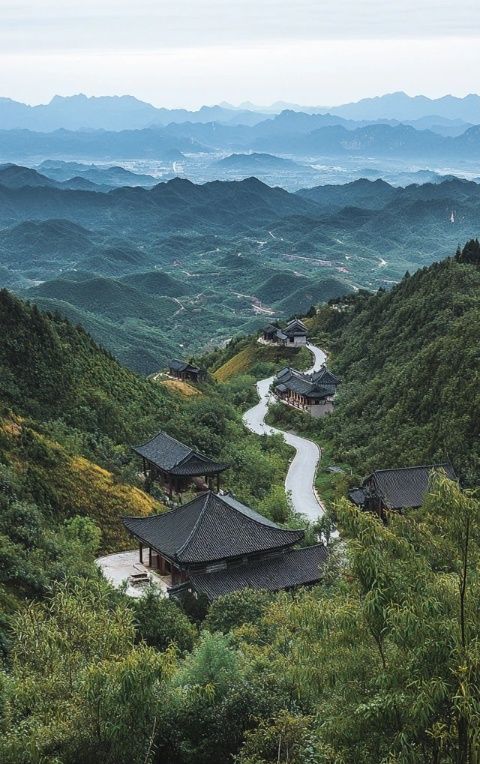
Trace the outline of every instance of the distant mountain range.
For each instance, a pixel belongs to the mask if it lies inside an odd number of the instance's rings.
[[[76,190],[106,191],[122,187],[142,187],[151,188],[160,181],[152,176],[137,174],[120,167],[103,167],[95,165],[60,161],[48,160],[39,165],[38,169],[23,167],[11,163],[0,166],[0,185],[8,188],[39,187],[54,188]]]
[[[29,165],[58,185],[77,190],[107,190],[128,185],[152,187],[158,177],[164,181],[177,175],[201,182],[244,178],[254,174],[269,183],[295,191],[303,186],[336,181],[344,171],[346,181],[359,176],[358,169],[365,165],[368,176],[374,162],[380,166],[380,175],[395,182],[395,172],[404,172],[407,184],[419,167],[438,174],[473,174],[480,157],[480,98],[475,95],[459,98],[448,96],[436,100],[420,96],[412,98],[401,92],[331,108],[294,107],[286,109],[278,103],[279,114],[247,104],[239,108],[225,104],[195,110],[157,108],[130,96],[89,98],[83,95],[53,98],[48,105],[30,106],[0,97],[0,162]]]
[[[149,175],[132,172],[120,166],[101,166],[93,164],[86,164],[72,161],[68,162],[60,160],[44,160],[36,169],[44,176],[60,182],[70,182],[74,179],[84,179],[95,185],[110,189],[127,186],[134,186],[151,187],[159,182],[157,178]],[[0,183],[2,182],[1,167],[0,169]]]
[[[428,117],[436,116],[451,120],[461,120],[475,124],[480,124],[480,96],[476,94],[470,94],[462,98],[448,95],[434,100],[422,95],[412,97],[401,91],[372,98],[366,98],[354,103],[350,103],[328,109],[329,113],[338,115],[348,119],[359,120],[394,119],[402,121],[409,120],[416,120]]]
[[[254,124],[263,119],[265,115],[245,110],[239,111],[218,106],[204,106],[196,112],[183,109],[173,109],[159,108],[128,95],[120,96],[89,97],[80,94],[68,97],[56,96],[48,104],[32,106],[6,98],[0,98],[0,123],[3,129],[27,129],[35,131],[46,132],[62,129],[76,130],[101,129],[114,131],[119,130],[137,129],[176,122],[232,122],[244,124]]]
[[[88,97],[82,94],[65,97],[56,95],[48,104],[32,106],[6,98],[0,98],[0,123],[3,129],[27,129],[40,132],[48,132],[60,129],[75,130],[103,129],[108,131],[133,130],[176,123],[212,123],[252,126],[282,111],[302,112],[306,115],[329,115],[332,124],[338,124],[335,118],[347,121],[366,122],[391,120],[413,125],[419,129],[424,128],[450,131],[480,123],[480,96],[472,94],[462,98],[448,95],[438,99],[431,99],[424,96],[411,97],[402,92],[397,92],[342,105],[329,107],[308,107],[294,104],[278,103],[268,107],[261,107],[248,103],[236,107],[227,103],[211,106],[203,106],[197,110],[159,108],[128,95],[118,96]]]
[[[401,160],[477,161],[480,157],[480,125],[474,125],[458,136],[444,136],[429,130],[417,130],[407,125],[372,124],[350,130],[340,124],[330,124],[331,117],[284,112],[254,126],[232,126],[213,123],[207,124],[186,123],[164,127],[113,132],[101,131],[74,131],[60,130],[44,133],[21,130],[0,130],[0,161],[22,163],[39,162],[43,159],[95,160],[104,162],[136,160],[161,161],[171,164],[183,160],[185,154],[196,155],[221,152],[283,154],[298,158],[350,157],[381,158]]]

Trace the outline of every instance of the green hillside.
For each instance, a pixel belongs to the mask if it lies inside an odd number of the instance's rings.
[[[282,487],[291,452],[279,437],[257,437],[242,426],[242,413],[256,401],[254,381],[287,363],[308,364],[306,349],[265,348],[251,337],[238,339],[198,360],[225,381],[209,382],[189,398],[126,370],[79,328],[1,291],[0,297],[0,643],[0,760],[6,764],[164,764],[287,764],[405,762],[445,764],[474,761],[478,745],[478,674],[480,510],[478,496],[440,478],[421,509],[392,518],[387,526],[343,500],[335,507],[342,543],[334,546],[320,586],[275,594],[245,590],[219,598],[207,609],[197,600],[184,606],[150,592],[137,601],[109,588],[92,564],[99,551],[120,550],[131,544],[120,531],[121,514],[147,515],[164,507],[143,491],[129,446],[161,428],[230,466],[224,484],[239,498],[275,520],[297,528]],[[464,475],[474,476],[478,458],[478,382],[480,246],[474,242],[454,259],[409,276],[390,293],[352,295],[322,308],[309,321],[312,335],[331,344],[331,362],[343,379],[336,413],[323,422],[321,436],[360,471],[381,457],[390,462],[434,456],[444,439]]]
[[[343,380],[335,413],[325,423],[325,434],[330,438],[338,455],[364,474],[372,468],[425,463],[449,459],[465,481],[475,484],[480,478],[480,453],[478,436],[480,431],[480,274],[479,259],[458,255],[404,278],[392,291],[352,296],[320,310],[314,324],[316,331],[330,338],[333,367]]]
[[[143,294],[135,288],[126,284],[112,279],[96,278],[89,281],[74,282],[61,279],[53,280],[28,290],[27,297],[31,299],[41,298],[60,299],[85,310],[103,315],[111,319],[122,321],[126,317],[140,319],[151,324],[160,325],[170,317],[178,307],[174,301],[166,297],[157,297]]]
[[[298,275],[288,271],[281,271],[271,276],[266,281],[259,285],[255,293],[264,303],[269,304],[280,301],[299,289],[306,288],[309,284],[309,280],[307,277]]]
[[[182,391],[144,379],[121,365],[80,327],[75,327],[61,316],[41,313],[36,306],[21,301],[6,290],[0,290],[0,323],[3,332],[0,347],[0,480],[6,505],[0,496],[0,548],[9,560],[0,572],[0,607],[3,594],[32,594],[36,587],[42,593],[52,580],[61,577],[64,558],[57,548],[66,534],[64,524],[79,515],[94,523],[99,544],[103,550],[122,549],[127,542],[120,525],[121,514],[150,514],[158,505],[154,497],[145,494],[138,476],[138,464],[129,446],[144,441],[160,428],[231,466],[227,485],[245,501],[262,508],[262,502],[269,502],[283,481],[290,452],[281,442],[262,444],[242,427],[241,417],[244,406],[255,399],[252,376],[244,376],[230,387],[211,383],[203,388],[202,395],[183,396]],[[28,537],[15,525],[31,522],[36,524],[37,536]],[[277,511],[289,512],[285,500]],[[61,556],[60,568],[51,561]],[[20,511],[16,501],[27,502]],[[17,563],[26,560],[30,549],[31,562]],[[260,347],[257,360],[263,361]],[[3,624],[0,617],[0,644]]]
[[[190,286],[167,274],[160,271],[148,271],[148,272],[132,274],[122,278],[121,282],[137,289],[148,295],[165,296],[178,297],[190,294],[192,290]]]
[[[284,315],[303,314],[307,312],[311,306],[326,302],[352,292],[352,287],[339,279],[332,278],[309,280],[307,285],[298,289],[287,296],[276,305]]]

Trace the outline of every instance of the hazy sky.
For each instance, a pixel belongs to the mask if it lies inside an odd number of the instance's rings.
[[[130,93],[158,105],[192,107],[226,100],[237,103],[246,100],[262,103],[283,100],[315,105],[328,105],[400,89],[435,97],[450,92],[460,95],[479,90],[480,38],[480,0],[233,0],[0,0],[0,94],[31,103],[47,102],[56,92],[65,95],[83,91],[89,95]]]

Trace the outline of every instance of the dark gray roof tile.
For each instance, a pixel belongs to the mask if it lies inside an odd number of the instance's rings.
[[[222,496],[208,491],[187,504],[164,514],[145,518],[128,517],[123,519],[125,527],[142,542],[182,564],[195,564],[254,554],[261,552],[290,546],[301,540],[304,535],[303,530],[294,530],[284,529],[229,496]]]
[[[134,452],[141,456],[164,471],[179,475],[192,475],[215,474],[227,469],[228,465],[214,462],[206,456],[195,451],[164,432],[160,432],[146,443],[133,448]]]
[[[377,494],[381,497],[384,504],[390,509],[415,508],[421,506],[424,497],[428,490],[433,470],[443,469],[449,478],[455,480],[456,476],[452,466],[446,463],[432,465],[380,470],[376,470],[372,475]]]
[[[243,564],[231,565],[225,569],[208,573],[190,573],[190,580],[193,586],[198,593],[204,594],[211,600],[223,595],[246,588],[261,590],[276,591],[304,585],[317,583],[322,578],[324,566],[328,556],[328,551],[324,545],[317,545],[309,547],[286,551],[285,553],[261,560],[248,561]]]

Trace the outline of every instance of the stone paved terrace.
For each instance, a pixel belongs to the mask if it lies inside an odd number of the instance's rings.
[[[139,562],[139,554],[138,549],[126,551],[101,557],[96,560],[96,564],[100,569],[107,580],[116,588],[120,588],[124,582],[128,580],[131,575],[145,571],[149,574],[150,580],[152,584],[166,595],[168,587],[171,586],[171,581],[170,576],[161,576],[146,565]],[[142,583],[134,584],[128,583],[126,593],[128,596],[136,598],[141,597],[145,590],[147,583]]]

